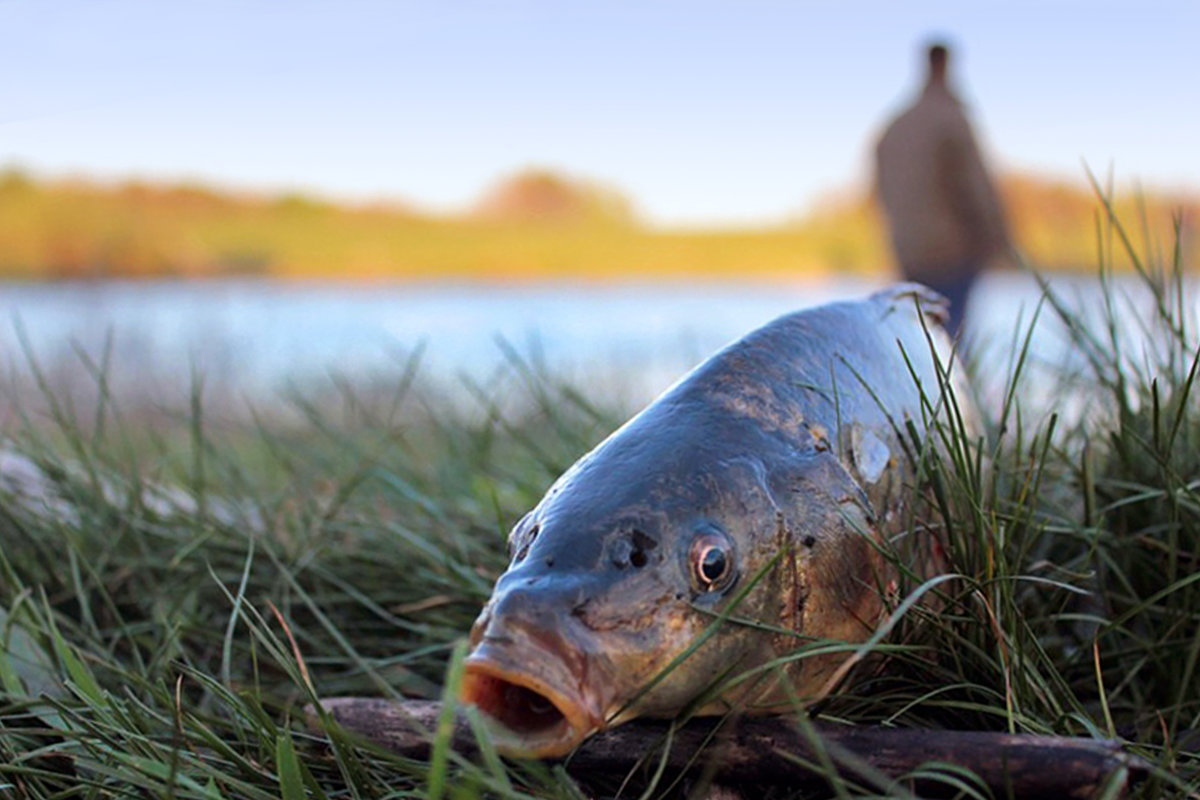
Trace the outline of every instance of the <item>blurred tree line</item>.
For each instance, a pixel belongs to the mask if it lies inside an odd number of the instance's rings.
[[[138,181],[110,184],[80,179],[37,179],[15,167],[0,173],[0,277],[22,279],[73,279],[252,276],[305,278],[523,280],[550,279],[691,278],[782,279],[811,274],[881,274],[889,268],[889,255],[871,199],[863,190],[828,196],[800,217],[758,227],[710,230],[656,228],[642,223],[628,198],[616,189],[543,170],[524,171],[495,185],[472,209],[456,215],[431,215],[397,203],[338,204],[299,194],[255,195],[186,184],[162,185]],[[1084,268],[1095,261],[1097,201],[1090,189],[1021,174],[1001,180],[1017,240],[1033,263],[1046,268]],[[1124,218],[1141,220],[1148,241],[1170,242],[1173,219],[1200,224],[1200,202],[1194,197],[1130,193],[1114,200]],[[1185,263],[1196,263],[1198,239],[1184,238]]]

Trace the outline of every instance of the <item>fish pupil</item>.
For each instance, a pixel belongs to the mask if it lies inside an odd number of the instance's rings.
[[[554,710],[554,706],[544,697],[537,696],[528,700],[529,710],[534,714],[539,716],[544,715]]]
[[[727,559],[723,550],[716,546],[707,548],[702,557],[700,568],[702,578],[709,583],[716,583],[724,576],[727,566]]]

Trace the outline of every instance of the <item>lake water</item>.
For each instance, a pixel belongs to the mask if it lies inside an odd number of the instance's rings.
[[[412,350],[422,348],[422,371],[436,380],[454,380],[463,375],[483,384],[506,362],[501,339],[525,357],[539,359],[556,372],[588,381],[599,393],[616,386],[634,401],[646,400],[715,349],[783,313],[837,299],[860,297],[884,284],[859,280],[799,282],[794,285],[544,285],[505,287],[469,285],[364,285],[233,280],[210,282],[126,282],[47,284],[0,283],[0,359],[9,374],[27,374],[27,351],[61,381],[84,371],[79,352],[98,362],[110,340],[111,372],[121,394],[177,391],[200,373],[206,382],[255,403],[269,402],[283,387],[319,384],[333,374],[353,380],[398,373]],[[973,339],[1002,356],[1022,315],[1027,320],[1041,295],[1033,279],[1021,273],[987,275],[973,297],[970,320]],[[1047,360],[1062,355],[1062,342],[1049,330],[1039,330],[1034,346]],[[1085,306],[1097,293],[1093,280],[1062,278]]]

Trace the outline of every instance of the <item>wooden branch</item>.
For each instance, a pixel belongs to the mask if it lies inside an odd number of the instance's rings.
[[[937,762],[970,770],[998,796],[1029,798],[1089,798],[1114,785],[1122,789],[1147,774],[1148,764],[1122,750],[1118,742],[1077,738],[974,732],[899,729],[821,724],[815,728],[816,747],[795,722],[783,717],[747,717],[734,720],[696,719],[674,731],[665,764],[668,777],[688,773],[734,786],[776,784],[796,788],[827,785],[825,779],[807,766],[827,757],[847,780],[886,789],[886,782]],[[322,707],[344,728],[403,756],[420,759],[429,754],[429,732],[435,728],[442,705],[429,701],[394,702],[380,699],[348,697],[325,700]],[[632,775],[635,784],[658,769],[670,727],[666,722],[639,719],[588,739],[564,763],[569,774],[588,785]],[[472,730],[460,714],[454,727],[453,748],[463,755],[473,755],[477,749]],[[920,780],[915,787],[921,792],[939,792],[937,781]],[[319,729],[319,720],[310,712],[310,725]]]

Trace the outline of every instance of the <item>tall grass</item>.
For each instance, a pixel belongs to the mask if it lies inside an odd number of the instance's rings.
[[[1200,510],[1200,421],[1194,384],[1200,352],[1196,329],[1197,294],[1177,246],[1158,257],[1125,226],[1099,191],[1102,207],[1097,219],[1103,304],[1088,309],[1043,279],[1044,301],[1038,313],[1068,341],[1068,362],[1056,372],[1027,367],[1033,358],[1031,330],[1018,331],[1015,364],[1001,398],[992,398],[983,436],[978,438],[953,414],[945,415],[926,442],[914,441],[930,484],[921,499],[945,517],[952,582],[937,585],[938,603],[914,607],[899,626],[886,665],[825,707],[826,714],[896,725],[976,728],[1122,739],[1160,768],[1140,791],[1143,796],[1188,795],[1200,788]],[[1134,282],[1113,281],[1114,262],[1126,258],[1137,276]],[[1021,402],[1022,397],[1058,398],[1049,408]],[[1031,387],[1051,379],[1057,385]]]
[[[0,485],[0,797],[578,797],[580,790],[559,767],[484,759],[471,764],[439,744],[427,763],[380,752],[327,725],[327,738],[307,732],[302,707],[320,697],[351,694],[438,698],[457,665],[456,650],[503,564],[506,530],[574,459],[620,422],[629,409],[595,407],[585,387],[566,384],[512,353],[504,386],[463,385],[478,407],[470,414],[423,389],[416,361],[385,392],[338,387],[333,400],[293,400],[301,424],[226,426],[208,418],[200,389],[177,426],[146,426],[106,400],[102,367],[94,370],[100,400],[91,408],[69,408],[49,394],[6,432],[12,448],[36,462],[52,497],[29,496]],[[888,630],[837,693],[801,720],[1066,734],[1120,739],[1159,767],[1138,795],[1188,797],[1200,791],[1200,421],[1197,415],[1194,301],[1178,248],[1152,260],[1114,216],[1102,210],[1098,229],[1108,306],[1086,315],[1048,284],[1041,316],[1061,325],[1083,359],[1060,393],[1085,398],[1084,412],[1067,416],[1025,404],[1032,345],[1022,329],[1007,390],[985,415],[982,436],[953,413],[910,446],[925,479],[915,510],[944,514],[951,581],[910,574]],[[841,781],[830,774],[831,793],[904,795],[906,788],[879,780]],[[1139,297],[1127,299],[1109,277],[1116,258],[1132,259]],[[682,787],[664,778],[646,794],[678,793]],[[1143,332],[1117,320],[1133,304]]]

